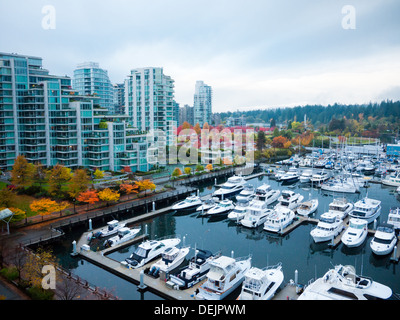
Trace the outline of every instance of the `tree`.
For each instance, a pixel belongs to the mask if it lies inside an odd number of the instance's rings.
[[[56,262],[56,258],[50,250],[44,250],[43,248],[39,248],[34,254],[29,254],[26,261],[24,268],[24,274],[31,286],[43,290],[42,285],[43,275],[42,271],[44,266],[49,265],[53,266],[56,270],[57,263]]]
[[[203,126],[203,129],[208,130],[210,129],[208,128],[210,128],[208,123],[206,121]]]
[[[263,150],[265,146],[266,140],[265,132],[263,131],[259,131],[257,134],[257,138],[256,145],[258,150],[261,151]]]
[[[120,191],[124,192],[126,194],[138,193],[139,186],[135,183],[136,184],[121,184],[120,187]]]
[[[69,186],[69,193],[71,197],[75,198],[81,193],[87,190],[90,182],[90,180],[86,170],[82,169],[79,169],[75,170],[71,179],[71,183]]]
[[[124,173],[132,173],[132,171],[130,167],[128,166],[124,166],[122,170],[121,168],[121,172]]]
[[[138,181],[135,183],[139,186],[139,190],[142,191],[144,190],[145,191],[145,195],[147,195],[147,190],[155,191],[154,190],[156,189],[156,185],[149,179],[144,179],[146,180]]]
[[[192,168],[190,167],[186,167],[185,166],[184,171],[186,175],[190,175],[192,170]]]
[[[98,196],[100,200],[108,202],[107,203],[107,207],[109,204],[109,202],[115,202],[119,200],[120,196],[120,194],[116,191],[111,190],[110,188],[107,188],[103,190],[98,192]]]
[[[272,147],[277,148],[284,148],[285,143],[289,142],[288,141],[287,138],[280,136],[273,138],[272,144],[271,142]]]
[[[184,121],[182,125],[182,130],[186,129],[190,129],[191,127],[191,125],[186,121]]]
[[[48,215],[58,210],[58,204],[53,200],[46,198],[42,198],[44,199],[34,200],[30,205],[30,210],[42,216]]]
[[[89,204],[94,204],[94,203],[99,201],[99,198],[96,191],[94,190],[86,190],[85,192],[81,192],[76,199],[80,202],[84,202],[88,204],[88,208],[86,209],[89,209]]]
[[[182,173],[181,169],[177,167],[177,169],[176,167],[172,173],[172,177],[176,177],[182,175]]]
[[[16,197],[15,193],[10,189],[8,188],[4,188],[0,190],[0,206],[7,207],[5,208],[10,207],[15,205]]]
[[[208,164],[206,167],[206,170],[211,171],[213,168],[212,164]]]
[[[97,168],[93,174],[95,179],[102,179],[104,176],[104,171],[102,171],[98,169]]]
[[[201,132],[201,129],[199,123],[196,123],[196,124],[193,129],[194,129],[198,136],[200,136]]]
[[[64,165],[57,164],[57,165],[53,167],[54,168],[50,170],[48,174],[49,189],[49,193],[54,196],[59,196],[61,193],[62,185],[69,181],[72,177],[71,169],[63,166]]]
[[[29,163],[23,155],[19,155],[15,160],[11,173],[11,182],[15,185],[20,188],[27,187],[31,185],[32,185],[34,176],[35,168],[33,164]]]

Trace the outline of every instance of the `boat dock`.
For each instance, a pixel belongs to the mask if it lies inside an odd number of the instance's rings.
[[[89,231],[84,233],[75,245],[74,251],[71,255],[78,255],[90,262],[126,280],[149,290],[169,300],[194,300],[194,292],[200,284],[189,289],[182,291],[173,289],[166,286],[164,281],[159,278],[154,278],[144,274],[144,270],[150,266],[154,261],[150,262],[142,267],[135,269],[130,268],[118,261],[107,257],[107,254],[122,248],[142,241],[147,238],[146,234],[139,236],[132,240],[116,246],[99,251],[94,251],[86,249],[85,248],[89,243],[88,239],[91,233],[95,233],[102,228]]]

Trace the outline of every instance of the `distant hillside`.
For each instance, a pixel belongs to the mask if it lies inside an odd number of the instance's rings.
[[[374,121],[381,120],[391,127],[390,125],[400,124],[400,101],[394,102],[389,100],[378,103],[373,103],[358,105],[347,105],[337,104],[325,106],[319,105],[311,105],[272,109],[263,109],[239,112],[228,112],[220,113],[222,122],[229,117],[237,117],[245,115],[247,123],[260,122],[270,123],[273,118],[277,124],[292,121],[297,121],[302,122],[305,114],[308,121],[317,129],[322,125],[328,126],[332,119],[353,119],[358,121],[362,119],[374,118]]]

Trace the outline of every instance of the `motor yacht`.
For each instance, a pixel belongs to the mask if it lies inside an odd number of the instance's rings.
[[[280,181],[281,181],[282,176],[286,174],[286,171],[281,169],[276,171],[274,176],[275,180],[279,182]]]
[[[281,179],[282,183],[291,183],[299,180],[300,174],[296,171],[288,171],[288,172],[281,176]]]
[[[207,250],[197,249],[194,256],[189,260],[189,264],[175,274],[171,274],[166,284],[167,286],[178,289],[186,289],[191,287],[206,278],[206,276],[210,269],[210,262],[216,259],[221,256],[221,251],[214,254],[210,251]]]
[[[344,245],[350,248],[360,246],[365,240],[368,234],[368,224],[366,220],[362,219],[351,218],[349,221],[349,225],[342,236],[341,240]]]
[[[264,224],[264,225],[263,229],[267,231],[278,233],[283,231],[283,229],[293,222],[295,215],[294,211],[286,207],[279,207],[274,209],[272,213],[268,216]]]
[[[244,200],[250,200],[254,197],[255,193],[255,187],[252,185],[246,185],[242,191],[237,195],[236,194],[236,199],[237,201]]]
[[[270,300],[275,294],[281,285],[284,279],[281,262],[277,265],[268,267],[261,269],[254,267],[250,268],[245,274],[245,279],[242,285],[242,289],[240,294],[237,300]]]
[[[392,252],[397,242],[397,238],[395,234],[394,228],[390,225],[388,223],[379,225],[377,229],[373,238],[370,243],[370,247],[374,254],[379,255],[386,255]]]
[[[206,215],[212,215],[223,214],[227,213],[235,208],[234,202],[228,199],[226,199],[221,201],[216,206],[208,210],[205,214]]]
[[[343,221],[335,214],[331,212],[327,212],[322,214],[317,225],[317,227],[311,230],[310,234],[313,238],[314,242],[318,243],[332,240],[335,237],[344,229]]]
[[[353,210],[354,208],[354,204],[350,202],[345,198],[335,198],[329,205],[329,212],[333,212],[332,213],[337,215],[340,219],[344,220]]]
[[[297,208],[303,200],[304,196],[300,194],[290,190],[283,190],[280,197],[278,199],[279,203],[275,206],[275,209],[279,207],[282,207],[287,208],[293,210],[297,209]]]
[[[255,228],[261,225],[265,222],[267,218],[273,211],[273,210],[268,208],[266,202],[258,200],[252,200],[247,208],[247,212],[243,218],[240,222],[244,227],[253,228]]]
[[[220,257],[210,262],[211,265],[210,270],[207,274],[207,280],[200,287],[196,295],[195,294],[196,299],[207,300],[222,300],[239,286],[244,280],[245,274],[251,267],[251,256],[243,258],[233,258],[225,256],[220,256]]]
[[[224,198],[232,196],[242,191],[247,183],[247,182],[243,177],[239,176],[235,176],[228,178],[228,179],[219,189],[214,192],[213,196],[216,196],[220,198]]]
[[[203,204],[202,199],[201,201],[200,197],[192,195],[192,196],[187,197],[186,199],[177,203],[172,206],[172,210],[178,210],[176,211],[183,210],[188,210],[196,208]]]
[[[310,180],[311,184],[315,186],[320,186],[323,182],[327,181],[330,177],[327,171],[321,170],[323,171],[319,171],[313,174]]]
[[[387,223],[393,226],[394,229],[400,229],[400,208],[393,208],[395,209],[390,209],[388,216],[388,218]]]
[[[378,218],[381,213],[381,202],[382,201],[369,198],[366,195],[366,197],[358,201],[354,204],[354,208],[352,212],[349,213],[350,216],[354,218],[358,218],[365,219],[369,223],[373,221]]]
[[[140,244],[130,256],[129,258],[125,259],[125,261],[129,267],[133,268],[137,268],[142,266],[146,264],[150,261],[160,256],[166,249],[174,247],[178,245],[182,241],[178,238],[169,238],[162,240],[148,240]]]
[[[302,183],[308,183],[310,182],[313,175],[313,171],[310,169],[306,170],[304,170],[300,176],[299,179],[301,184]]]
[[[296,210],[297,214],[304,216],[308,216],[315,212],[317,210],[319,202],[317,198],[313,199],[311,199],[307,201],[300,203]]]
[[[317,279],[313,282],[306,286],[304,290],[298,298],[298,300],[383,300],[398,299],[389,287],[374,281],[371,278],[359,275],[356,275],[354,266],[349,266],[338,265],[331,269],[322,277]]]
[[[255,198],[260,200],[266,202],[267,205],[271,204],[277,201],[280,195],[280,190],[277,190],[271,189],[271,186],[267,184],[263,184],[256,189],[255,194]]]
[[[219,201],[220,200],[216,197],[212,197],[204,201],[196,210],[198,212],[206,212],[210,209],[218,205]]]
[[[112,247],[121,244],[130,240],[134,239],[141,229],[140,227],[134,228],[123,227],[118,230],[118,234],[115,236],[109,239],[105,240],[104,245],[104,246],[108,247]]]
[[[96,233],[95,237],[99,237],[101,238],[110,236],[118,232],[120,229],[125,227],[126,225],[125,223],[121,223],[117,220],[114,220],[107,222],[107,227],[106,227],[102,229],[97,233]]]
[[[164,250],[162,254],[162,258],[155,262],[149,269],[148,274],[158,278],[160,272],[168,273],[176,268],[183,262],[185,258],[188,254],[190,250],[189,246],[180,248],[174,247],[170,247]]]
[[[396,171],[396,172],[388,176],[387,176],[383,179],[382,180],[382,184],[390,186],[400,186],[400,171]]]
[[[400,194],[400,185],[396,190],[397,193]]]
[[[248,205],[249,207],[250,202],[246,200],[242,200],[237,202],[234,209],[230,212],[229,213],[227,217],[229,219],[238,222],[242,219],[243,219],[247,211]]]

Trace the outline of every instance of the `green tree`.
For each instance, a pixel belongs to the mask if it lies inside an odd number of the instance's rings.
[[[71,182],[68,189],[69,189],[69,193],[71,197],[75,198],[81,193],[87,190],[90,182],[90,180],[86,170],[82,169],[78,169],[76,170],[75,170],[71,179]]]
[[[263,131],[259,131],[257,134],[257,140],[256,142],[257,150],[261,151],[265,148],[266,140],[265,132]]]
[[[19,155],[15,160],[11,173],[11,182],[15,185],[20,188],[27,187],[31,186],[34,180],[33,180],[35,169],[34,165],[30,163],[29,164],[27,160],[23,155]]]
[[[72,177],[71,169],[63,166],[63,165],[58,164],[55,166],[49,171],[48,176],[49,189],[49,193],[54,196],[60,196],[62,187],[65,183],[69,181]]]

